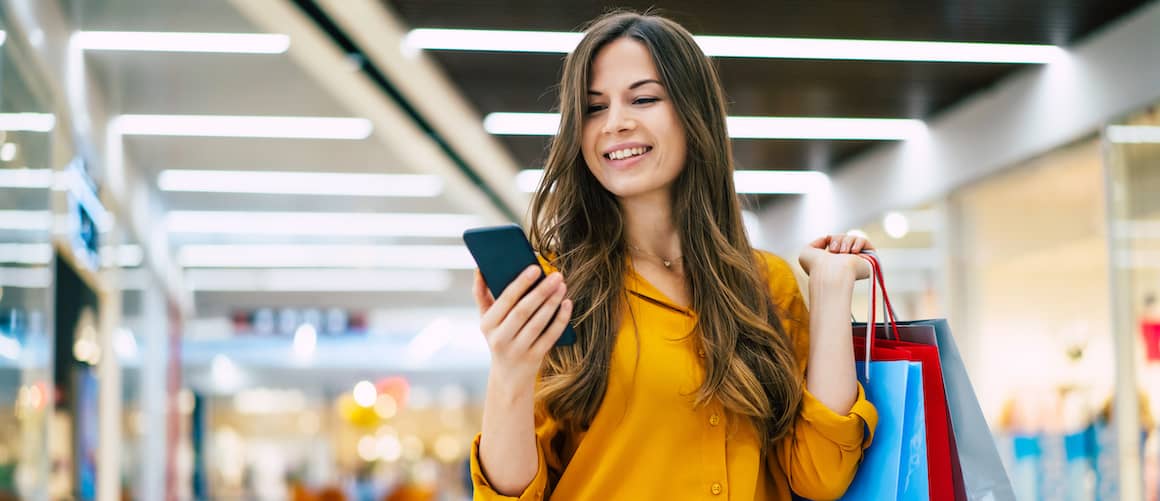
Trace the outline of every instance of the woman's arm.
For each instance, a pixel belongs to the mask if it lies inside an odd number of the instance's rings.
[[[855,254],[872,248],[867,240],[858,237],[837,235],[819,238],[806,247],[799,260],[809,276],[809,299],[810,339],[806,378],[807,390],[838,415],[848,413],[858,396],[858,391],[850,325],[850,314],[853,288],[856,280],[869,277],[869,266]]]
[[[542,467],[535,426],[534,395],[536,378],[541,362],[566,327],[571,313],[571,301],[565,298],[566,288],[560,273],[552,273],[537,286],[532,287],[540,273],[539,266],[532,266],[508,286],[498,298],[492,298],[480,274],[476,273],[474,292],[481,314],[481,330],[487,340],[493,358],[484,405],[482,431],[479,441],[479,466],[488,485],[500,495],[518,496],[526,490]]]

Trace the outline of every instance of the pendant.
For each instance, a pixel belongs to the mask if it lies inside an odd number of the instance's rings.
[[[672,261],[662,260],[663,263],[666,268],[667,269],[671,269]]]

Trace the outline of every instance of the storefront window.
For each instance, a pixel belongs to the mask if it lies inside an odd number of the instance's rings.
[[[1009,472],[1021,499],[1094,499],[1108,499],[1106,491],[1114,490],[1118,472],[1106,459],[1115,457],[1115,429],[1108,420],[1115,387],[1110,311],[1103,166],[1099,140],[1091,137],[1060,148],[1012,168],[1008,172],[956,192],[949,201],[954,239],[951,273],[957,285],[954,316],[960,346],[982,407],[1009,463]]]
[[[1138,425],[1144,438],[1142,461],[1144,498],[1150,500],[1160,498],[1160,434],[1156,417],[1160,415],[1160,194],[1160,106],[1152,106],[1104,130],[1111,197],[1110,209],[1111,245],[1113,271],[1114,325],[1126,359],[1122,369],[1133,370],[1137,384],[1131,390],[1136,391]]]

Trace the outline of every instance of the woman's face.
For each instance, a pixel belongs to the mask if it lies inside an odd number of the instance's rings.
[[[583,124],[582,153],[587,166],[603,187],[621,200],[659,194],[667,198],[671,185],[684,167],[686,155],[686,137],[675,108],[662,84],[648,49],[641,42],[628,38],[620,38],[608,44],[598,51],[591,65],[586,115]]]

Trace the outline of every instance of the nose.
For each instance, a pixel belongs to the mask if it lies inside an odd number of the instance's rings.
[[[628,107],[617,104],[611,104],[607,110],[606,116],[606,120],[602,129],[603,134],[614,134],[631,130],[636,126],[635,121],[630,112],[631,111]]]

